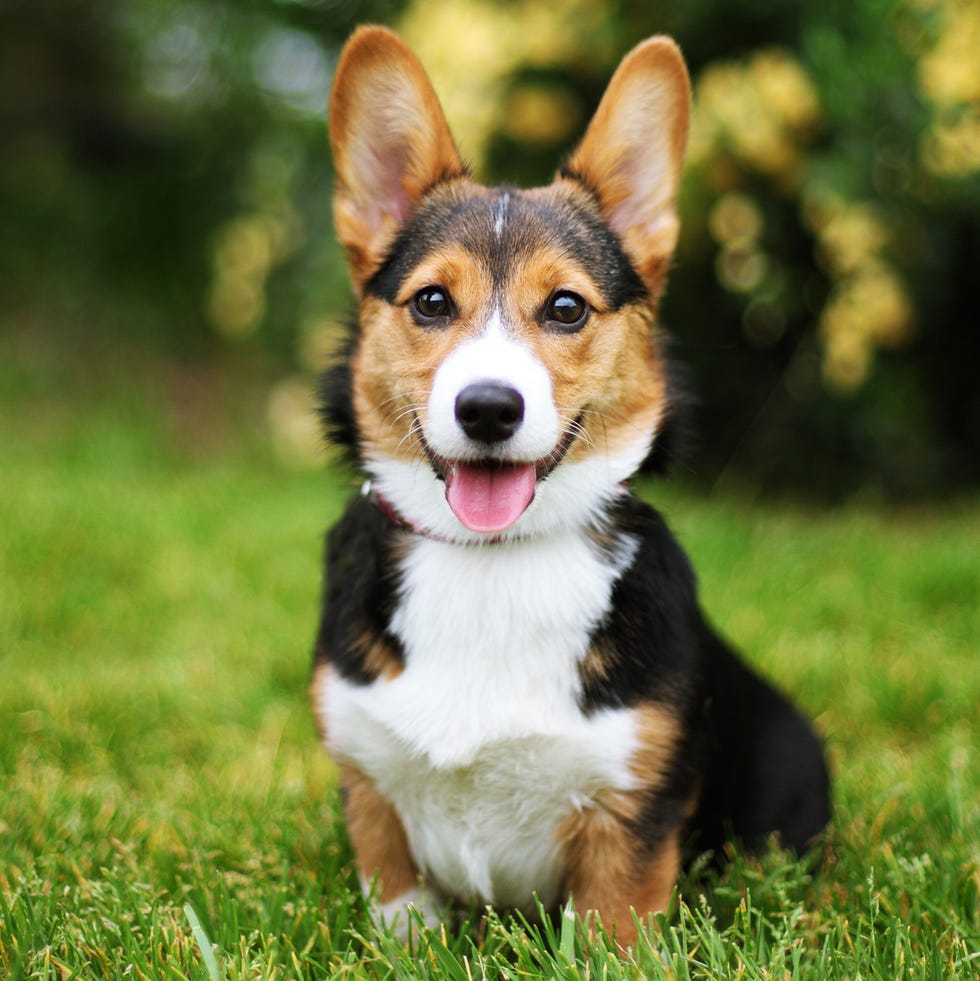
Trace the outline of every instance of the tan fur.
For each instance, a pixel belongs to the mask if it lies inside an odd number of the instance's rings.
[[[398,676],[404,669],[392,651],[390,646],[384,639],[373,632],[365,632],[357,641],[355,646],[360,651],[364,666],[369,673],[391,680]]]
[[[508,326],[550,370],[555,401],[567,428],[580,414],[587,438],[574,443],[568,459],[581,459],[594,449],[615,453],[635,440],[637,433],[651,431],[666,412],[666,378],[650,309],[642,302],[615,312],[604,311],[598,289],[590,274],[556,245],[553,249],[541,249],[512,272],[504,290],[504,317]],[[395,307],[369,296],[361,304],[361,339],[354,364],[355,406],[363,438],[375,450],[409,459],[420,457],[422,450],[409,431],[417,418],[424,420],[424,404],[436,369],[459,343],[475,334],[491,314],[489,274],[477,258],[455,245],[431,254],[407,279]],[[593,308],[588,326],[578,333],[564,334],[542,331],[539,319],[543,306],[556,289],[571,289],[583,295]],[[405,305],[418,289],[435,282],[448,289],[458,307],[458,318],[449,331],[418,329]],[[453,198],[480,191],[454,187]]]
[[[622,61],[609,84],[583,139],[566,169],[583,179],[599,196],[606,219],[623,240],[624,247],[655,297],[660,293],[665,266],[677,243],[678,221],[674,206],[689,123],[690,82],[684,62],[675,43],[667,37],[653,37],[634,48]]]
[[[636,934],[631,908],[642,918],[646,913],[666,911],[680,869],[681,857],[678,832],[672,832],[652,850],[645,847],[634,829],[644,805],[661,787],[676,748],[681,728],[670,712],[657,706],[649,705],[638,708],[639,745],[630,766],[643,787],[642,792],[601,794],[591,807],[575,813],[560,827],[559,838],[568,867],[565,889],[573,896],[577,912],[597,911],[605,927],[615,929],[618,941],[625,946],[635,940]]]
[[[667,410],[665,373],[656,342],[651,335],[650,313],[640,305],[607,315],[594,313],[592,328],[569,336],[544,333],[537,324],[523,324],[516,330],[551,373],[555,402],[566,428],[581,415],[586,437],[573,443],[568,459],[582,459],[595,450],[614,454],[634,442],[638,433],[651,432]],[[369,297],[365,302],[364,328],[354,364],[354,404],[362,436],[371,449],[392,457],[422,458],[421,444],[411,431],[417,420],[425,421],[425,403],[436,369],[461,340],[476,334],[479,318],[455,324],[452,332],[412,330],[408,312]],[[541,307],[550,293],[539,298]]]
[[[588,270],[578,265],[556,245],[555,249],[538,253],[532,260],[514,271],[507,299],[519,304],[520,334],[551,373],[555,402],[568,424],[581,413],[588,440],[575,443],[569,455],[570,461],[586,456],[591,451],[589,441],[600,451],[617,452],[635,439],[637,432],[650,431],[666,410],[666,381],[661,357],[653,332],[653,313],[644,302],[613,312],[605,310],[598,290]],[[556,289],[571,289],[586,298],[592,309],[589,322],[581,332],[566,335],[542,331],[535,317],[548,298]],[[529,196],[559,200],[566,196],[582,197],[582,189],[559,182],[551,187],[528,192]]]
[[[579,674],[582,684],[586,687],[605,681],[618,660],[618,654],[615,647],[610,641],[604,639],[593,642],[583,659],[579,663]]]
[[[631,768],[639,780],[643,781],[648,789],[658,790],[673,758],[681,735],[681,725],[672,712],[666,707],[656,704],[646,704],[635,709],[638,733],[638,747],[631,762]]]
[[[378,792],[372,781],[354,767],[342,765],[340,769],[345,796],[345,811],[348,833],[357,855],[361,875],[369,882],[377,878],[375,899],[383,904],[417,886],[419,873],[411,856],[404,828],[392,804]]]
[[[615,453],[634,442],[638,433],[652,432],[666,405],[666,381],[651,339],[649,313],[638,305],[606,316],[595,314],[593,327],[566,338],[538,333],[530,347],[549,368],[554,389],[554,399],[569,423],[580,413],[587,437],[574,443],[568,455],[569,461],[584,458],[594,451]]]
[[[491,295],[492,283],[489,274],[477,257],[460,245],[448,244],[424,259],[406,279],[397,301],[402,304],[407,304],[417,291],[428,285],[437,284],[447,289],[458,306],[459,321],[454,327],[454,333],[460,336],[467,336],[467,326],[476,328],[489,312],[488,299]]]
[[[353,397],[361,436],[373,450],[392,457],[422,459],[423,453],[419,440],[413,437],[412,428],[417,418],[424,417],[425,405],[435,372],[463,336],[470,334],[463,325],[452,332],[410,330],[411,315],[402,307],[390,307],[382,301],[369,297],[364,301],[361,339],[353,365],[354,386]]]
[[[461,175],[466,172],[425,71],[414,54],[391,32],[379,27],[361,27],[346,45],[336,72],[329,110],[331,142],[337,177],[334,199],[334,219],[338,237],[347,253],[356,287],[360,288],[377,265],[400,224],[429,187],[448,175]]]
[[[637,933],[632,911],[642,918],[649,913],[666,911],[681,865],[680,846],[676,830],[651,853],[645,850],[630,827],[630,807],[617,808],[616,802],[600,802],[600,806],[577,813],[565,823],[562,829],[562,841],[568,862],[568,871],[565,885],[579,915],[595,910],[606,929],[614,930],[619,943],[625,947],[635,940]]]

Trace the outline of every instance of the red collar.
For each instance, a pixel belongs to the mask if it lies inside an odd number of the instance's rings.
[[[475,546],[494,545],[503,543],[505,539],[501,536],[490,537],[476,540],[457,539],[435,533],[429,529],[415,524],[402,515],[388,499],[378,490],[373,485],[369,478],[362,485],[361,494],[369,500],[388,520],[394,527],[411,532],[416,535],[446,544],[466,546]]]

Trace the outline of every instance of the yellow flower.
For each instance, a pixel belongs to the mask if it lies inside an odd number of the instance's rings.
[[[709,228],[715,241],[721,244],[739,240],[754,240],[758,238],[763,228],[763,216],[755,200],[748,195],[737,192],[731,192],[721,195],[714,204],[709,215]]]
[[[825,347],[822,372],[825,381],[831,388],[845,394],[856,391],[866,380],[870,372],[871,350],[866,338],[855,332],[840,332],[832,334]]]
[[[980,8],[974,0],[952,0],[942,5],[944,21],[937,43],[918,63],[918,75],[923,91],[934,103],[974,103],[980,100]]]
[[[913,310],[911,300],[902,282],[892,269],[879,260],[871,260],[862,266],[852,275],[840,282],[821,313],[818,330],[824,349],[823,374],[830,386],[841,391],[853,391],[865,381],[870,370],[873,353],[876,347],[893,347],[908,339],[913,323]]]
[[[708,66],[696,82],[690,159],[695,163],[710,162],[720,149],[727,148],[741,162],[757,172],[767,175],[786,190],[794,190],[799,184],[803,171],[802,145],[809,139],[809,131],[819,118],[819,106],[815,90],[802,67],[781,49],[758,52],[747,63],[723,62]]]
[[[815,89],[806,73],[787,51],[773,49],[760,52],[753,57],[749,65],[749,74],[753,85],[763,103],[787,126],[793,129],[802,130],[813,126],[819,119],[819,104]]]
[[[939,176],[965,176],[980,170],[980,29],[980,8],[974,0],[935,0],[930,6],[941,15],[940,33],[933,47],[920,58],[917,66],[919,82],[924,94],[933,105],[933,120],[921,143],[920,155],[926,168]]]
[[[948,120],[937,120],[924,135],[921,153],[926,167],[935,174],[952,177],[965,176],[980,170],[980,107],[973,107]]]
[[[911,330],[913,317],[911,300],[902,282],[892,269],[880,262],[870,262],[845,284],[850,303],[861,320],[864,332],[878,347],[894,347],[907,340]]]
[[[717,280],[730,292],[750,293],[758,289],[769,273],[770,265],[768,257],[762,252],[750,244],[740,243],[731,243],[723,247],[716,259],[715,267]]]
[[[880,251],[889,241],[888,229],[874,207],[866,203],[852,203],[839,211],[818,230],[821,249],[833,270],[838,274],[849,273]]]

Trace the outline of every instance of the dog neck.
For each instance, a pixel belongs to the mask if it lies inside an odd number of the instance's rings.
[[[425,538],[446,544],[465,546],[481,546],[502,544],[506,539],[502,536],[495,536],[477,540],[457,539],[432,532],[432,531],[409,520],[397,510],[390,500],[386,497],[373,485],[371,480],[365,480],[361,489],[361,494],[369,500],[387,519],[395,527]]]

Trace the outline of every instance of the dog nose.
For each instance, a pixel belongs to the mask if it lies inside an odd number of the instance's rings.
[[[462,389],[455,400],[455,415],[462,429],[469,438],[482,443],[491,444],[504,441],[515,433],[523,421],[525,406],[523,396],[511,386],[497,382],[475,382]]]

